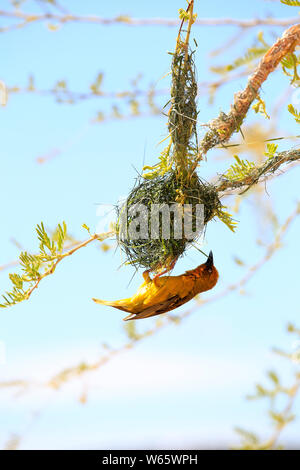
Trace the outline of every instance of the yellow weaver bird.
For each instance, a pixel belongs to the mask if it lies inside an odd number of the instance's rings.
[[[131,313],[124,320],[133,320],[151,317],[157,315],[170,311],[186,303],[198,294],[211,289],[216,285],[219,276],[213,262],[213,255],[210,251],[207,261],[203,264],[192,270],[188,271],[181,275],[177,276],[164,276],[151,279],[148,271],[143,272],[144,282],[139,288],[135,295],[130,298],[114,301],[106,301],[98,299],[92,299],[97,303],[113,307]]]

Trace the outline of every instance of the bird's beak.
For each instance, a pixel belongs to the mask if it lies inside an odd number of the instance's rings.
[[[214,265],[213,260],[213,254],[211,250],[209,254],[209,255],[205,264],[206,269],[211,269],[213,266]]]

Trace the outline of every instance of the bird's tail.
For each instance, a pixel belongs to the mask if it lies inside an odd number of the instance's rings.
[[[92,299],[93,301],[99,304],[111,306],[115,303],[113,302],[107,301],[99,299],[93,298]]]
[[[113,307],[127,312],[130,311],[129,309],[125,307],[127,303],[125,298],[124,300],[110,301],[101,300],[101,299],[92,298],[92,299],[94,302],[99,304]]]

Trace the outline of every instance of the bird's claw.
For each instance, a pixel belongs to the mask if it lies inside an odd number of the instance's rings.
[[[149,274],[150,270],[147,270],[143,272],[143,277],[145,282],[147,283],[151,282],[151,279]]]

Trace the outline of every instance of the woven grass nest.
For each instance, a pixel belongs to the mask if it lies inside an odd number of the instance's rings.
[[[175,203],[191,204],[193,208],[196,204],[204,204],[204,226],[215,216],[221,206],[216,189],[213,185],[203,181],[195,174],[190,178],[188,182],[184,182],[179,180],[175,171],[171,170],[163,176],[159,176],[149,180],[139,179],[127,198],[126,203],[127,212],[124,211],[125,204],[118,208],[117,227],[117,236],[119,245],[125,254],[126,259],[125,263],[134,265],[137,268],[142,268],[157,271],[167,268],[180,257],[191,244],[191,241],[185,238],[184,233],[181,239],[175,239],[172,227],[174,220],[171,212],[170,226],[170,238],[166,239],[162,237],[161,224],[159,227],[159,238],[155,239],[151,238],[151,223],[150,212],[153,204],[166,204],[170,206]],[[120,225],[121,215],[125,213],[125,218],[128,225],[136,218],[130,215],[130,208],[138,204],[143,204],[148,210],[146,217],[148,224],[149,238],[131,239],[121,235]],[[193,241],[198,237],[196,236]]]

